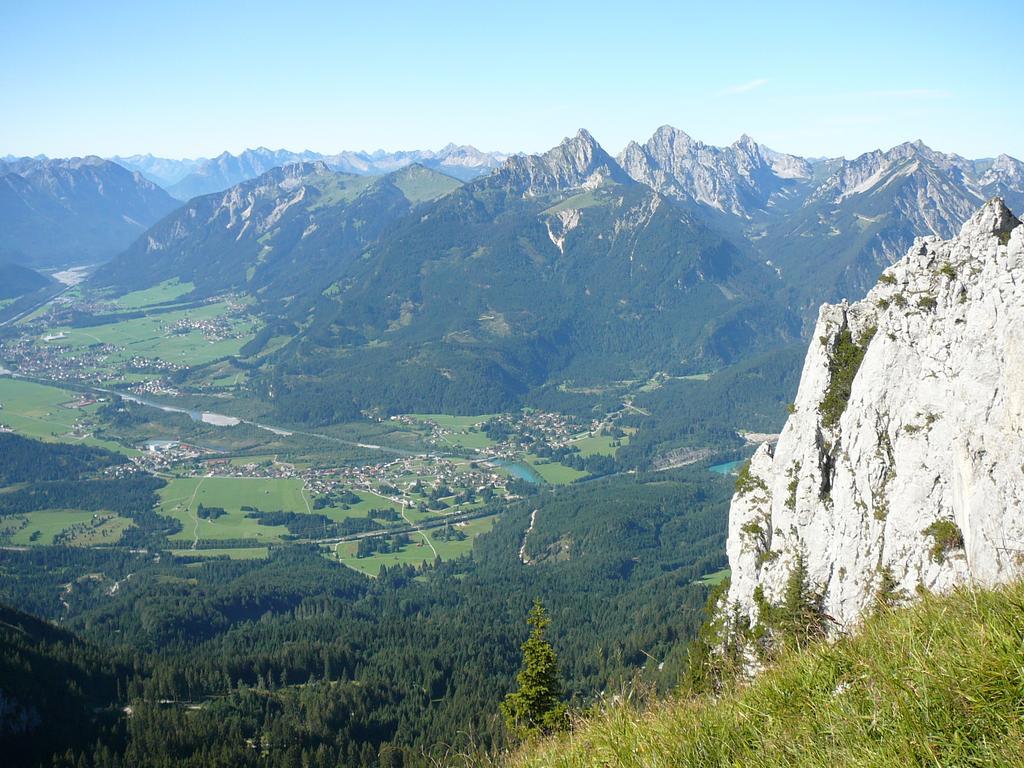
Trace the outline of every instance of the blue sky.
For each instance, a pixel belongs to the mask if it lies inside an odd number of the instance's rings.
[[[634,138],[644,141],[660,124],[671,124],[709,143],[728,144],[745,132],[775,149],[811,156],[855,154],[919,137],[935,148],[979,158],[1005,152],[1024,159],[1024,100],[1019,95],[1024,59],[1021,2],[795,2],[516,2],[259,2],[56,2],[13,0],[0,4],[0,106],[0,153],[64,155],[148,152],[172,157],[216,154],[260,145],[314,150],[437,148],[450,141],[509,151],[542,151],[584,126],[613,154]]]

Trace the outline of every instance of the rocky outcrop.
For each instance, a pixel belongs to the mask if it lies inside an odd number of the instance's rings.
[[[523,197],[533,197],[570,190],[592,190],[608,182],[630,183],[630,178],[623,170],[586,130],[582,129],[573,137],[566,138],[557,146],[542,155],[517,155],[509,158],[497,173],[495,181],[521,193]]]
[[[810,162],[805,159],[772,151],[759,145],[746,135],[728,147],[717,147],[705,144],[670,126],[662,126],[643,146],[632,141],[617,159],[631,177],[670,197],[695,201],[725,212],[746,217],[754,210],[766,208],[774,196],[787,193],[812,177],[813,169]]]
[[[811,585],[822,594],[824,612],[842,629],[854,624],[884,591],[889,599],[911,598],[919,589],[941,591],[963,583],[994,584],[1024,574],[1024,229],[1000,199],[993,199],[971,217],[954,239],[919,238],[904,258],[889,268],[863,301],[822,306],[804,366],[794,410],[776,446],[762,445],[739,480],[730,513],[728,549],[732,578],[728,599],[756,623],[761,600],[779,604],[797,559],[803,559]]]

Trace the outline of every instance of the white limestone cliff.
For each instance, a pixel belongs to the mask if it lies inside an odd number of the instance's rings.
[[[733,576],[727,600],[756,622],[758,590],[770,603],[779,603],[796,558],[803,552],[811,584],[824,594],[824,610],[838,628],[849,628],[865,613],[890,577],[889,592],[912,598],[919,589],[942,591],[963,583],[995,584],[1024,574],[1024,228],[999,199],[993,199],[965,223],[959,235],[945,242],[935,237],[919,238],[904,258],[889,268],[863,301],[822,306],[804,366],[794,410],[774,448],[765,443],[757,451],[731,505],[727,551]],[[847,401],[836,384],[845,372],[855,372]]]

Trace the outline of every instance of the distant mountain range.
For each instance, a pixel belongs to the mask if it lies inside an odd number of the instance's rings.
[[[257,297],[271,322],[294,329],[295,337],[257,380],[282,413],[295,421],[334,421],[376,408],[407,411],[430,409],[485,412],[503,408],[556,377],[588,382],[626,378],[651,369],[705,370],[742,357],[753,350],[797,338],[798,322],[771,298],[776,273],[700,221],[682,205],[629,177],[586,131],[542,155],[511,157],[493,174],[462,184],[419,164],[376,179],[332,172],[325,163],[290,165],[220,193],[195,199],[95,275],[92,284],[128,289],[176,277],[195,284],[197,295],[233,288]]]
[[[113,162],[94,157],[58,160],[25,158],[0,161],[0,261],[35,267],[94,263],[107,260],[124,249],[149,227],[180,204],[157,185]]]
[[[542,155],[513,155],[490,174],[462,184],[421,163],[375,179],[337,171],[342,157],[288,165],[219,193],[195,199],[96,275],[96,283],[135,289],[177,276],[205,294],[229,288],[258,296],[267,315],[298,331],[294,341],[277,354],[263,391],[298,422],[346,419],[368,409],[488,411],[507,407],[523,394],[557,381],[592,382],[632,378],[657,370],[691,372],[715,368],[796,338],[822,300],[841,294],[860,295],[916,234],[948,235],[989,194],[1024,195],[1022,164],[1009,157],[974,162],[913,143],[853,159],[811,160],[775,152],[745,136],[728,147],[710,147],[671,127],[662,127],[644,144],[631,143],[616,160],[585,130]],[[283,155],[251,153],[244,167],[224,158],[225,173],[251,173]],[[375,158],[375,169],[408,161],[410,154]],[[372,170],[370,165],[349,165],[361,174]]]
[[[230,289],[252,295],[268,323],[293,339],[250,379],[296,421],[332,421],[373,409],[489,412],[509,407],[531,392],[569,380],[585,384],[642,377],[655,371],[691,373],[715,369],[806,334],[821,301],[860,297],[917,235],[949,236],[990,195],[1000,194],[1012,205],[1024,204],[1024,164],[1007,156],[978,161],[933,151],[918,141],[848,159],[808,159],[773,151],[745,136],[726,148],[707,145],[667,126],[613,158],[584,130],[542,155],[511,155],[491,171],[463,183],[446,171],[457,166],[474,176],[499,158],[456,146],[434,153],[344,153],[330,158],[260,150],[219,158],[185,175],[173,188],[180,189],[201,177],[215,187],[238,175],[259,174],[211,194],[197,196],[159,222],[95,275],[92,284],[134,290],[175,277],[195,285],[196,297]]]
[[[632,142],[617,159],[631,177],[702,212],[705,220],[729,233],[780,271],[790,303],[801,311],[813,311],[824,300],[861,297],[882,269],[904,253],[917,235],[951,237],[978,206],[995,195],[1003,196],[1009,205],[1019,207],[1024,200],[1024,163],[1004,154],[994,159],[973,160],[932,150],[919,141],[902,144],[887,151],[872,151],[849,161],[843,158],[811,160],[770,150],[746,136],[726,148],[706,145],[669,126],[660,128],[643,146]]]
[[[324,162],[333,170],[362,175],[381,175],[417,163],[462,180],[468,180],[491,171],[504,161],[508,155],[495,152],[482,152],[473,147],[450,144],[438,151],[424,150],[389,152],[381,150],[372,153],[347,151],[331,155],[309,151],[295,152],[264,148],[248,149],[237,155],[225,152],[212,159],[172,160],[145,155],[110,158],[126,167],[139,172],[166,189],[172,195],[181,200],[223,190],[258,176],[273,168],[296,162]]]

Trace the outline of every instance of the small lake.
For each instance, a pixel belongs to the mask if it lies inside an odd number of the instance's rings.
[[[505,469],[511,476],[531,483],[538,484],[542,482],[542,478],[528,465],[499,458],[489,458],[487,462],[501,468]]]
[[[709,467],[710,471],[723,476],[728,476],[734,474],[736,474],[740,466],[744,465],[744,460],[738,460],[715,465]]]

